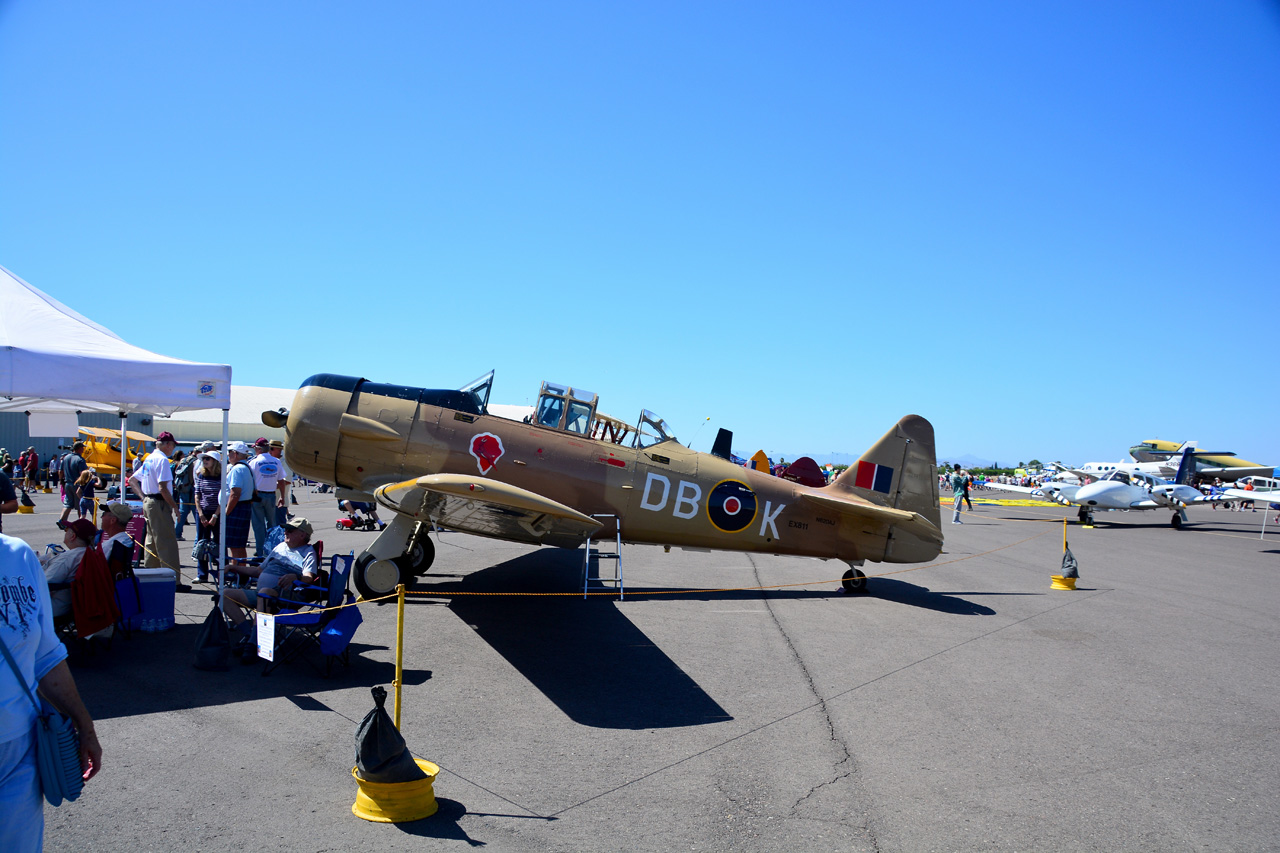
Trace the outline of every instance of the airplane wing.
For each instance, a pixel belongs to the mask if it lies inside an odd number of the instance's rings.
[[[1276,469],[1274,466],[1258,466],[1254,467],[1228,467],[1198,468],[1195,473],[1202,478],[1227,476],[1233,478],[1237,478],[1249,476],[1274,477]]]
[[[1263,491],[1255,490],[1251,491],[1242,489],[1231,488],[1223,490],[1214,500],[1240,500],[1273,503],[1280,503],[1280,491]]]
[[[988,488],[1005,491],[1015,492],[1030,495],[1043,496],[1043,491],[1037,487],[1027,487],[1008,484],[1003,484],[989,481],[985,484]]]
[[[392,511],[455,530],[488,537],[534,544],[549,544],[564,547],[575,547],[601,527],[602,523],[569,507],[527,490],[498,481],[465,475],[436,474],[379,487],[375,493],[376,502]]]
[[[919,513],[889,508],[867,503],[854,502],[827,494],[806,492],[802,495],[805,499],[842,514],[862,517],[894,526],[923,540],[941,543],[944,539],[941,530]]]

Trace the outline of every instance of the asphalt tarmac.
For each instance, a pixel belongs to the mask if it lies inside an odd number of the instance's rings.
[[[1097,529],[1065,528],[1082,575],[1076,592],[1049,590],[1062,561],[1064,508],[980,506],[955,526],[944,511],[945,554],[928,566],[867,565],[870,595],[838,594],[842,563],[626,546],[627,599],[458,595],[449,593],[575,592],[581,585],[581,554],[443,533],[432,573],[416,585],[407,608],[402,731],[416,754],[440,764],[437,815],[411,824],[379,825],[352,816],[355,729],[372,704],[368,688],[394,679],[395,606],[365,606],[350,665],[326,679],[303,663],[262,676],[257,665],[216,674],[191,668],[197,626],[212,605],[206,593],[178,596],[178,627],[163,634],[138,634],[72,668],[105,747],[104,770],[77,802],[47,810],[46,849],[58,851],[283,850],[715,851],[1266,850],[1280,848],[1280,532],[1259,539],[1262,514],[1191,509],[1191,527],[1174,532],[1163,512],[1100,514]],[[330,496],[301,492],[298,511],[312,520],[329,554],[363,548],[376,534],[333,530],[339,512]],[[4,531],[38,546],[57,541],[55,496],[41,495],[36,515],[5,516]]]

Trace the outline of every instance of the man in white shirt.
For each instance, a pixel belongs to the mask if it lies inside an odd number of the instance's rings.
[[[173,476],[168,457],[177,449],[173,434],[165,430],[156,438],[156,449],[146,457],[130,481],[143,499],[144,515],[147,523],[144,540],[145,568],[165,567],[174,570],[178,592],[190,592],[191,586],[182,583],[179,554],[175,531],[174,516],[178,511],[178,505],[172,493]]]
[[[282,458],[283,448],[283,442],[278,439],[272,439],[269,444],[271,456],[277,460],[281,467],[281,479],[279,488],[281,501],[276,509],[276,525],[283,527],[288,519],[289,508],[292,502],[292,487],[293,473]]]
[[[264,437],[258,439],[254,447],[257,455],[248,463],[253,474],[257,500],[252,509],[251,521],[256,542],[255,557],[262,557],[266,554],[265,544],[267,531],[276,525],[276,508],[283,505],[284,480],[282,462],[270,453],[268,440]]]

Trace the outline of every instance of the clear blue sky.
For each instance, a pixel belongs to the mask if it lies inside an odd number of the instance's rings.
[[[578,384],[601,394],[602,410],[631,421],[642,405],[667,417],[681,438],[707,450],[718,426],[735,430],[737,452],[859,453],[906,412],[933,420],[940,453],[1015,458],[1118,459],[1138,439],[1189,439],[1279,465],[1276,334],[1280,298],[1280,12],[1273,2],[999,3],[105,3],[10,0],[0,5],[0,264],[136,344],[180,358],[231,363],[236,383],[288,387],[321,370],[431,387],[455,387],[496,367],[495,402],[531,402],[541,379]]]

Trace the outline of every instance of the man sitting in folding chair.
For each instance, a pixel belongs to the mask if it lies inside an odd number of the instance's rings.
[[[248,615],[254,609],[270,612],[270,599],[279,596],[281,590],[290,589],[299,576],[306,583],[317,583],[320,579],[320,566],[314,549],[309,543],[313,528],[306,518],[296,517],[285,525],[285,540],[273,549],[261,566],[256,590],[233,588],[224,590],[223,601],[237,606],[225,608],[236,629],[242,633],[241,662],[247,664],[253,664],[257,656],[257,648],[254,639],[255,620]]]
[[[87,548],[91,547],[98,531],[88,519],[80,519],[65,524],[63,545],[65,550],[47,552],[41,562],[47,581],[51,586],[51,611],[54,618],[59,620],[71,612],[72,600],[70,585],[84,557]]]

